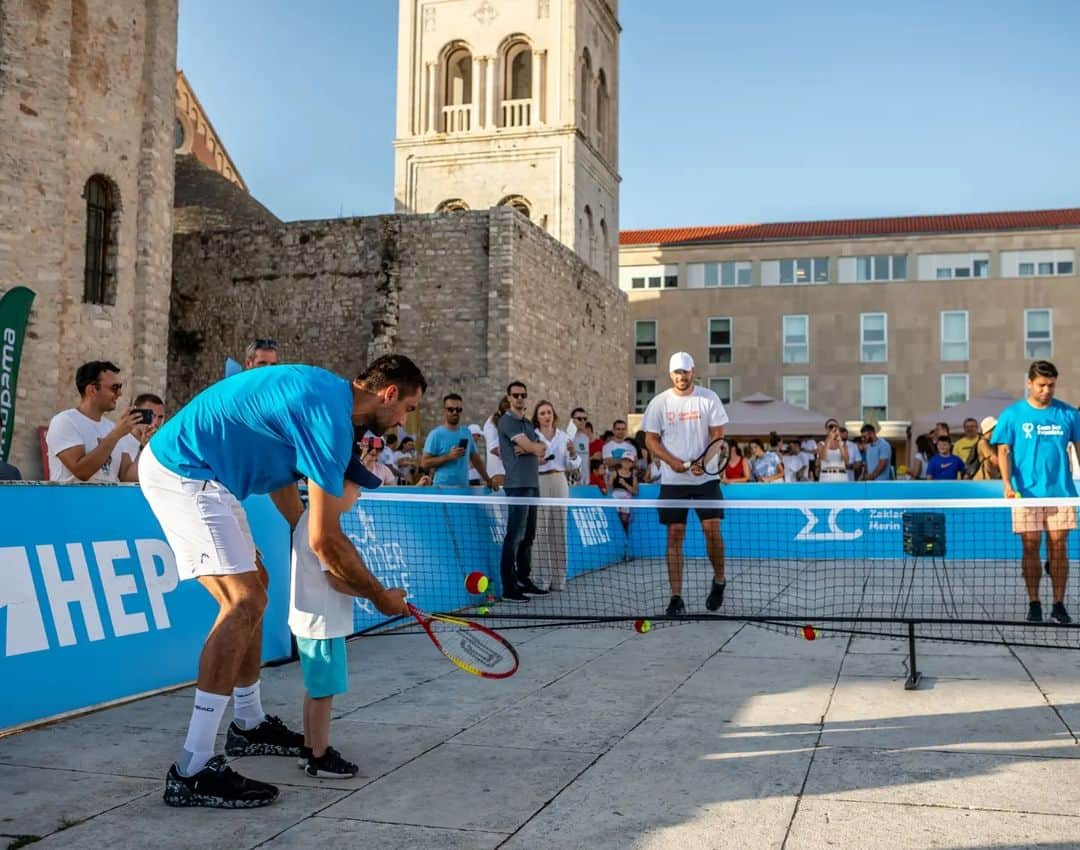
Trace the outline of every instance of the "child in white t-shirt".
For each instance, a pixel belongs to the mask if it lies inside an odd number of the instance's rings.
[[[328,778],[352,778],[358,773],[358,766],[344,759],[338,751],[328,744],[333,695],[347,692],[348,680],[345,637],[353,632],[354,596],[348,586],[329,573],[309,544],[309,511],[305,510],[293,531],[293,539],[289,626],[296,638],[306,692],[303,711],[304,744],[300,764],[309,776]],[[351,508],[360,493],[358,485],[347,479],[344,484],[344,498]]]

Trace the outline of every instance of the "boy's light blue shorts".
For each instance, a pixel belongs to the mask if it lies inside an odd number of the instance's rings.
[[[346,655],[346,646],[344,637],[317,639],[296,636],[296,640],[305,687],[309,696],[317,699],[344,693],[348,690],[348,677]]]

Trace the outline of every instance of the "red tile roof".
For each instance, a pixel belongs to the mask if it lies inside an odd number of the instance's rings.
[[[621,231],[619,241],[622,246],[754,241],[794,239],[858,237],[973,232],[1071,227],[1080,227],[1080,208],[1053,210],[959,214],[817,221],[666,228]]]

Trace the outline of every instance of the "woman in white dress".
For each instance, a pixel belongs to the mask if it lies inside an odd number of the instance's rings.
[[[830,422],[825,440],[819,445],[817,455],[818,459],[819,481],[824,482],[847,482],[848,448],[840,433],[839,426],[835,423]]]
[[[532,421],[540,441],[546,444],[548,449],[538,468],[540,497],[544,499],[566,499],[569,495],[567,471],[581,468],[581,457],[575,445],[566,432],[558,427],[558,419],[555,409],[549,401],[541,400],[535,408]],[[567,554],[566,531],[566,508],[562,505],[540,507],[537,512],[537,522],[534,552],[538,555],[533,563],[532,579],[541,590],[561,591],[566,589],[566,566]]]

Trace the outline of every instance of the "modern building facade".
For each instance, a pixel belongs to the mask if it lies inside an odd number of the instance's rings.
[[[617,268],[618,201],[618,62],[620,29],[616,0],[400,0],[397,119],[395,147],[395,210],[406,213],[429,213],[513,206],[614,282]]]
[[[900,437],[909,420],[993,389],[1013,391],[1021,398],[1028,364],[1039,357],[1054,360],[1060,369],[1059,398],[1080,402],[1080,378],[1073,370],[1080,327],[1080,288],[1075,258],[1080,245],[1080,209],[626,231],[620,235],[620,287],[629,294],[633,332],[629,380],[635,411],[641,411],[654,392],[667,386],[666,363],[672,351],[687,350],[696,358],[700,380],[729,400],[760,392],[849,421],[873,419],[885,424],[889,437]]]

